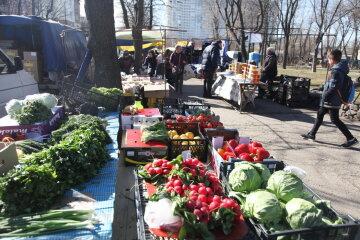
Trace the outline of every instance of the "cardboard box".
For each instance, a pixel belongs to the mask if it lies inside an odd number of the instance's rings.
[[[14,168],[14,166],[18,164],[18,158],[16,150],[16,147],[14,143],[8,143],[0,142],[0,176],[7,173],[9,171]]]
[[[146,143],[141,141],[141,131],[136,129],[128,129],[123,132],[122,137],[121,146],[121,150],[123,153],[125,164],[127,165],[131,164],[136,165],[140,164],[144,165],[151,161],[155,158],[166,158],[168,150],[167,144],[159,141],[150,141]]]
[[[158,108],[147,108],[140,110],[138,114],[134,115],[126,114],[121,114],[121,126],[127,126],[130,128],[132,128],[134,124],[137,125],[141,124],[143,122],[148,122],[150,121],[155,123],[155,119],[157,121],[162,121],[163,119],[163,117],[160,112]]]
[[[17,135],[22,134],[20,135],[25,135],[25,138],[35,139],[36,140],[43,137],[47,137],[53,130],[57,129],[65,115],[65,111],[63,107],[61,106],[57,106],[55,111],[50,119],[41,123],[39,123],[31,125],[26,125],[4,126],[0,126],[0,139],[7,136],[11,137],[15,139]],[[9,116],[5,116],[4,118],[5,118]]]

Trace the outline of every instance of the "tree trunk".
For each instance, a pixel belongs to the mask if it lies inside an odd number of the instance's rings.
[[[246,40],[245,31],[243,30],[239,31],[242,33],[240,33],[241,45],[241,52],[244,60],[248,60],[247,52],[246,47]],[[249,40],[250,42],[250,39]]]
[[[129,29],[130,27],[129,19],[128,16],[128,12],[124,1],[126,0],[120,0],[120,2],[122,10],[124,24],[126,29]]]
[[[22,5],[22,0],[18,0],[17,13],[17,15],[21,15]]]
[[[359,29],[357,28],[355,28],[355,36],[353,46],[352,56],[353,60],[352,58],[353,61],[357,61],[359,48],[358,46],[358,42],[357,37],[358,39],[358,33]]]
[[[282,65],[283,69],[286,69],[287,65],[288,58],[289,52],[288,53],[289,43],[289,34],[286,34],[285,37],[284,50],[283,63]]]
[[[144,23],[144,0],[137,0],[136,4],[134,5],[135,13],[135,22],[132,27],[132,34],[134,42],[135,54],[134,52],[135,58],[135,60],[134,69],[136,73],[140,73],[140,71],[142,64],[142,47],[143,41],[142,34],[142,30]]]
[[[148,30],[151,30],[153,26],[153,1],[155,0],[150,0],[150,4],[149,8],[150,6],[149,13],[149,23]]]
[[[32,15],[35,15],[35,0],[31,0],[31,9]]]
[[[312,62],[312,72],[316,72],[317,58],[317,57],[319,50],[319,44],[321,43],[316,43],[314,51],[314,54]]]
[[[113,0],[104,0],[100,1],[96,0],[85,0],[85,10],[90,29],[90,34],[88,43],[88,47],[91,51],[95,62],[95,82],[98,86],[109,87],[115,87],[122,88],[121,84],[120,71],[117,62],[116,48],[115,33]]]

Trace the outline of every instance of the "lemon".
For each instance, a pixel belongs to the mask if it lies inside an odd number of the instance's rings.
[[[189,139],[193,139],[194,138],[194,134],[191,132],[186,132],[185,134],[188,138]]]
[[[190,141],[189,144],[192,145],[196,145],[196,142],[194,141]]]
[[[182,143],[180,144],[184,145],[188,145],[190,143],[187,141],[182,141]]]
[[[180,136],[179,135],[175,135],[171,138],[174,139],[180,139]]]
[[[196,136],[192,139],[201,139],[200,136]]]

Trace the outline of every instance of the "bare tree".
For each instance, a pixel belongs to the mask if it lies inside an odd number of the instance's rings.
[[[85,0],[85,10],[90,29],[90,34],[88,43],[88,47],[91,51],[95,62],[95,81],[97,85],[107,87],[121,87],[121,83],[120,72],[117,63],[116,49],[115,38],[114,15],[113,0],[104,0],[100,1],[96,0]]]
[[[288,58],[289,52],[290,36],[292,31],[292,27],[294,23],[296,13],[298,9],[299,5],[299,0],[276,0],[275,3],[278,13],[278,18],[280,22],[284,35],[284,50],[282,68],[286,69]]]
[[[252,0],[248,1],[238,0],[216,0],[215,2],[218,10],[221,17],[225,23],[225,25],[231,36],[234,39],[241,50],[242,55],[247,59],[246,41],[249,37],[246,32],[251,32],[255,33],[259,32],[262,28],[264,20],[263,0]]]
[[[125,0],[120,0],[121,8],[122,9],[122,13],[124,24],[126,29],[129,29],[130,27],[129,19],[128,14],[128,12]]]
[[[134,72],[139,73],[141,68],[142,60],[142,42],[143,44],[142,30],[144,26],[144,0],[136,0],[136,2],[134,6],[134,12],[135,16],[132,25],[132,34],[134,43],[135,53],[134,55],[135,57]]]
[[[360,43],[358,39],[359,35],[360,27],[360,0],[352,0],[351,2],[350,0],[349,8],[352,9],[351,14],[351,24],[353,29],[354,35],[354,39],[352,49],[352,60],[357,63],[359,50],[360,48]]]
[[[329,0],[312,0],[313,14],[315,24],[317,27],[317,31],[315,43],[313,60],[312,65],[312,72],[316,72],[317,57],[319,52],[319,47],[322,41],[325,34],[333,24],[339,20],[343,15],[339,17],[339,11],[342,4],[342,0],[331,1]]]

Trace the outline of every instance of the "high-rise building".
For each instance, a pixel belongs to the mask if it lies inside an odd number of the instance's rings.
[[[219,16],[216,16],[217,12],[213,10],[215,4],[214,0],[166,0],[165,3],[165,16],[161,22],[164,26],[167,26],[181,30],[182,31],[169,31],[168,38],[176,38],[185,40],[196,39],[211,39],[216,37],[214,22],[214,16],[219,18]],[[219,33],[220,37],[224,34],[221,28]]]

